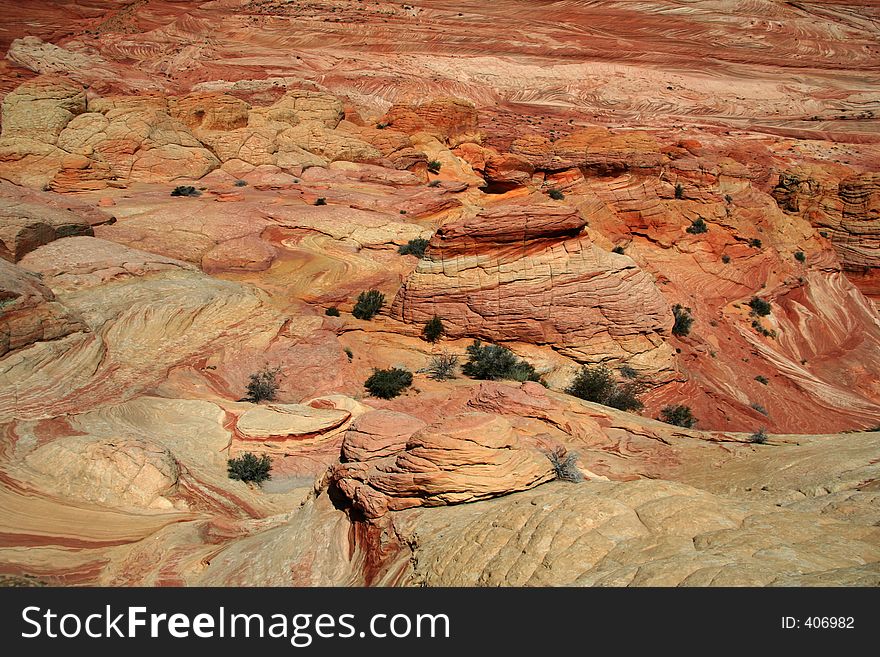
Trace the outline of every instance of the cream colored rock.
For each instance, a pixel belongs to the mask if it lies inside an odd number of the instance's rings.
[[[0,107],[2,111],[2,139],[21,138],[28,138],[47,143],[55,143],[64,127],[77,115],[86,111],[86,97],[82,87],[63,78],[55,76],[42,76],[24,83],[5,96]]]
[[[292,228],[307,228],[327,235],[337,240],[349,240],[361,246],[374,246],[388,244],[404,244],[412,239],[429,236],[429,232],[417,225],[411,224],[385,214],[352,208],[337,206],[322,206],[266,205],[261,209],[266,216],[281,225]]]
[[[43,446],[30,453],[25,460],[26,465],[44,478],[41,483],[45,488],[62,496],[104,505],[163,509],[171,507],[172,503],[168,498],[176,494],[180,472],[177,461],[168,449],[145,440],[128,438],[110,439],[97,439],[86,437],[69,437]]]
[[[339,99],[327,93],[307,90],[289,90],[280,99],[261,112],[270,120],[291,125],[307,122],[317,122],[331,130],[337,126],[344,115],[342,103]]]
[[[345,133],[328,129],[325,125],[317,121],[309,121],[287,129],[278,136],[278,149],[280,153],[290,152],[297,153],[300,149],[318,156],[329,162],[340,160],[355,162],[375,162],[382,157],[381,152],[371,145]]]
[[[634,482],[556,483],[530,491],[463,507],[408,511],[394,516],[395,526],[405,540],[418,540],[410,585],[447,586],[759,586],[785,582],[808,573],[818,580],[822,573],[833,582],[837,569],[855,570],[861,582],[877,584],[876,562],[880,556],[876,529],[855,527],[835,520],[819,520],[804,524],[805,515],[766,504],[748,503],[714,496],[682,484],[647,480]]]
[[[316,434],[321,434],[337,428],[351,417],[349,412],[331,409],[318,409],[298,404],[273,404],[266,407],[256,407],[246,410],[240,415],[236,426],[239,432],[247,439],[264,439],[273,437],[290,438],[308,438]]]

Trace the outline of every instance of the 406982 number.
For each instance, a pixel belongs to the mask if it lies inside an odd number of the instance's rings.
[[[808,617],[803,621],[803,626],[807,628],[819,629],[850,628],[854,627],[854,617]]]
[[[817,629],[854,629],[855,617],[821,617],[817,616],[800,619],[791,616],[787,616],[782,618],[782,627],[785,629],[796,629],[800,628]]]

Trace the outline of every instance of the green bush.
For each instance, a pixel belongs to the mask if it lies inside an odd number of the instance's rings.
[[[798,262],[803,263],[806,261],[806,257],[803,251],[798,251],[794,253],[794,257]]]
[[[686,428],[691,428],[695,426],[698,420],[694,417],[690,408],[685,405],[669,405],[662,408],[658,419],[665,423]]]
[[[261,484],[263,481],[271,479],[270,471],[272,466],[270,456],[264,454],[259,458],[252,453],[247,452],[239,457],[228,460],[228,475],[230,479]]]
[[[412,384],[413,379],[413,375],[407,371],[396,367],[387,369],[374,369],[373,374],[365,381],[364,386],[372,396],[384,399],[390,399],[398,396],[401,392]]]
[[[238,187],[242,187],[247,186],[248,183],[245,180],[239,179],[234,182],[234,186]]]
[[[767,378],[761,375],[759,375],[754,378],[754,380],[764,385],[768,385],[769,381]]]
[[[347,347],[343,349],[350,363],[353,359],[353,351],[348,347]]]
[[[768,415],[768,411],[761,405],[754,402],[750,404],[751,408],[755,410],[763,415],[767,416]]]
[[[752,434],[749,439],[749,442],[756,444],[766,444],[769,438],[765,428],[760,428],[759,430]]]
[[[434,174],[438,174],[441,170],[442,164],[439,160],[432,160],[427,163],[427,167],[428,171]]]
[[[729,264],[731,260],[730,256],[727,254],[723,254],[721,258],[722,262],[725,264]]]
[[[440,381],[456,378],[459,357],[444,351],[442,353],[433,357],[429,363],[427,370],[430,378]]]
[[[380,310],[384,304],[384,295],[377,290],[371,289],[372,290],[360,292],[352,312],[353,316],[358,319],[369,320],[373,318]]]
[[[748,304],[751,309],[751,314],[754,316],[766,316],[770,314],[771,310],[771,303],[756,296],[750,300]]]
[[[550,190],[548,194],[551,199],[556,200],[564,200],[565,197],[563,192],[555,188]]]
[[[684,198],[684,187],[678,182],[675,186],[674,195],[675,199],[679,199],[680,200]]]
[[[616,381],[611,370],[603,365],[599,365],[591,367],[586,365],[581,368],[568,388],[566,392],[581,399],[615,408],[624,411],[639,410],[644,407],[638,396],[643,390],[644,386],[639,381],[632,381],[620,383]]]
[[[624,247],[620,245],[616,245],[612,250],[613,253],[620,254],[625,254]]]
[[[679,304],[675,304],[672,309],[675,321],[672,330],[673,335],[678,336],[687,336],[689,333],[694,320],[694,319],[690,314],[690,308],[686,308]]]
[[[200,196],[200,192],[192,186],[177,186],[171,191],[170,196],[181,197],[185,196],[194,197]]]
[[[418,258],[424,257],[427,248],[429,244],[429,240],[422,238],[417,238],[408,241],[408,243],[399,247],[397,252],[401,255],[412,255]]]
[[[318,197],[320,198],[317,198],[314,204],[316,206],[322,206],[327,204],[326,202],[326,198],[322,197]]]
[[[692,221],[691,225],[687,229],[686,227],[686,232],[690,234],[698,234],[707,233],[708,227],[702,217],[698,217],[696,220]]]
[[[756,331],[758,333],[766,337],[775,338],[777,337],[776,331],[765,328],[757,318],[752,321],[752,326]]]
[[[337,307],[333,306],[331,307],[326,308],[325,313],[326,316],[332,316],[336,317],[340,316],[340,313]]]
[[[247,386],[247,393],[246,400],[255,403],[274,400],[279,386],[277,376],[280,371],[280,367],[269,369],[267,365],[263,370],[250,375],[250,380]]]
[[[423,339],[433,343],[438,341],[444,333],[444,327],[441,318],[436,315],[425,324],[422,334]]]
[[[760,249],[761,247],[762,249],[762,240],[757,238],[753,238],[749,240],[749,246]]]
[[[531,364],[518,358],[509,349],[495,345],[489,345],[483,346],[479,340],[475,340],[466,350],[469,360],[462,366],[462,372],[467,376],[481,380],[494,380],[507,379],[519,381],[536,381],[540,378]]]

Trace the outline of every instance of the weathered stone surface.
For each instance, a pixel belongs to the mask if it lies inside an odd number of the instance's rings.
[[[639,269],[631,259],[606,252],[579,234],[586,223],[576,210],[562,205],[520,205],[505,205],[486,210],[471,218],[445,224],[432,239],[427,253],[394,300],[391,313],[409,323],[424,323],[435,315],[442,316],[449,336],[465,336],[494,341],[519,341],[551,345],[560,352],[582,362],[611,357],[623,361],[633,359],[659,372],[671,367],[673,350],[663,341],[671,326],[671,314],[649,274]]]
[[[364,461],[391,456],[403,450],[412,435],[425,427],[426,423],[415,417],[403,413],[386,410],[375,410],[360,416],[347,430],[342,446],[342,455],[346,461]]]
[[[25,460],[26,465],[47,480],[43,482],[47,489],[62,496],[109,506],[140,507],[161,509],[171,507],[170,497],[176,494],[180,472],[175,458],[167,448],[145,440],[128,438],[110,439],[98,439],[83,437],[69,437],[43,446],[31,452]]]
[[[76,116],[86,111],[86,97],[83,87],[58,76],[43,76],[24,83],[3,98],[2,105],[2,131],[3,139],[19,138],[29,138],[48,143],[55,143],[65,126]]]
[[[45,204],[24,201],[2,195],[4,187],[0,187],[0,257],[16,262],[26,254],[42,245],[63,237],[93,235],[93,229],[87,220],[72,212],[54,208]]]
[[[302,439],[325,433],[330,430],[338,428],[352,416],[348,412],[328,409],[317,409],[306,405],[286,404],[273,404],[266,407],[257,407],[246,410],[239,416],[236,426],[244,439],[264,440],[269,438],[292,439]]]
[[[456,98],[444,98],[413,106],[397,105],[390,108],[380,122],[389,125],[392,129],[409,134],[427,132],[443,140],[450,142],[460,140],[467,135],[474,135],[477,131],[478,119],[475,106],[468,101]]]
[[[576,485],[560,483],[459,509],[414,510],[395,515],[395,524],[404,536],[431,536],[415,549],[416,565],[410,584],[453,586],[754,586],[784,584],[792,577],[823,573],[833,581],[836,570],[856,569],[860,575],[846,579],[876,586],[878,549],[875,529],[854,526],[829,519],[804,526],[800,512],[779,509],[772,505],[719,498],[683,484],[645,480],[622,483],[589,482]],[[502,526],[506,531],[490,530]]]
[[[536,449],[523,445],[507,421],[501,418],[481,413],[471,413],[452,418],[416,432],[407,442],[405,450],[392,457],[393,463],[352,462],[339,465],[333,471],[331,479],[367,517],[378,517],[388,510],[398,510],[422,505],[431,506],[455,504],[492,497],[530,488],[553,478],[552,468],[548,459]]]
[[[73,333],[88,330],[81,318],[57,301],[52,291],[42,283],[39,277],[0,258],[0,358],[11,351],[26,347],[38,341],[53,341]]]

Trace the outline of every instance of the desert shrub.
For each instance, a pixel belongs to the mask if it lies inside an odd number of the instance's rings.
[[[769,381],[767,378],[761,375],[759,375],[754,378],[754,380],[764,385],[768,385]]]
[[[434,174],[438,174],[441,170],[442,164],[439,160],[432,160],[427,163],[427,167],[428,171]]]
[[[318,197],[320,198],[317,198],[314,204],[316,206],[322,206],[327,204],[326,202],[326,198],[322,197]]]
[[[698,217],[696,220],[692,221],[691,225],[687,229],[686,227],[686,232],[690,234],[698,234],[707,233],[708,227],[702,217]]]
[[[749,438],[749,442],[757,444],[765,444],[768,440],[769,437],[767,433],[765,428],[761,428],[752,434]]]
[[[625,378],[630,380],[638,378],[638,372],[632,367],[628,365],[623,365],[618,368],[618,370],[621,376]]]
[[[760,249],[762,246],[762,240],[758,238],[753,238],[749,240],[749,246]]]
[[[234,186],[239,187],[243,187],[248,185],[248,184],[245,180],[239,179],[234,182]]]
[[[462,367],[463,374],[472,378],[483,380],[492,380],[507,379],[519,381],[538,381],[539,377],[532,365],[525,361],[520,359],[509,349],[496,345],[489,345],[483,346],[479,340],[475,340],[467,349],[468,360]]]
[[[271,479],[270,471],[272,466],[270,456],[265,454],[260,457],[255,456],[253,453],[247,452],[236,458],[228,459],[228,475],[230,479],[261,484],[263,481]]]
[[[546,451],[545,454],[552,464],[557,480],[578,483],[584,480],[583,475],[577,465],[578,454],[574,452],[570,452],[560,445]]]
[[[638,398],[643,389],[643,385],[637,381],[620,382],[616,381],[611,370],[604,365],[590,366],[585,365],[578,372],[566,392],[581,399],[626,411],[639,410],[644,406]]]
[[[697,418],[693,416],[691,409],[685,405],[668,405],[661,409],[659,419],[663,422],[669,424],[686,428],[691,428],[695,426],[697,422]]]
[[[436,315],[426,323],[423,329],[422,336],[424,340],[434,343],[440,339],[444,333],[444,327],[441,318]]]
[[[751,309],[751,314],[754,316],[766,316],[770,314],[771,310],[771,303],[756,296],[750,300],[748,304]]]
[[[442,353],[433,357],[430,361],[427,370],[429,377],[436,380],[441,381],[455,378],[457,373],[458,363],[458,356],[444,351]]]
[[[684,198],[684,188],[680,183],[676,183],[674,191],[674,197],[680,200]]]
[[[181,197],[185,196],[194,197],[200,196],[200,192],[196,188],[192,186],[177,186],[171,191],[170,196]]]
[[[751,408],[755,410],[763,415],[767,416],[768,415],[768,411],[761,405],[757,403],[752,403],[750,404]]]
[[[403,390],[411,385],[413,380],[413,375],[406,370],[394,367],[387,369],[374,369],[373,374],[365,381],[364,386],[372,396],[386,399],[390,399],[399,395]]]
[[[725,194],[724,199],[727,204],[731,204],[733,201],[733,197],[729,194]]]
[[[803,263],[805,262],[806,258],[805,254],[801,251],[798,251],[794,253],[794,257],[798,262]]]
[[[672,330],[673,335],[678,336],[687,336],[689,333],[694,320],[694,319],[690,314],[690,308],[683,307],[681,304],[675,304],[672,309],[675,321]]]
[[[328,316],[332,316],[336,317],[340,316],[340,312],[337,307],[333,306],[325,309],[325,315]]]
[[[765,328],[761,322],[757,318],[752,320],[752,326],[754,330],[758,333],[766,337],[772,338],[776,339],[777,335],[775,330]]]
[[[280,367],[271,369],[267,366],[262,370],[250,375],[250,379],[247,387],[247,393],[246,400],[255,403],[274,400],[279,386],[277,376],[280,371]]]
[[[362,291],[359,295],[352,311],[353,316],[358,319],[366,320],[370,320],[377,314],[384,304],[384,295],[377,290],[373,289],[367,291]]]
[[[350,363],[353,359],[353,352],[350,347],[346,347],[345,349],[344,347],[344,352],[346,355]]]
[[[401,255],[412,255],[418,258],[424,257],[427,248],[429,244],[429,240],[422,238],[418,238],[407,241],[408,243],[399,247],[397,252]]]
[[[387,128],[390,124],[387,122],[380,122],[376,124],[376,128],[381,130]]]
[[[619,254],[623,254],[625,253],[624,248],[623,246],[617,245],[612,250],[613,253]]]
[[[730,256],[727,254],[723,254],[721,258],[722,262],[725,264],[729,264],[731,260]]]
[[[566,197],[563,192],[559,190],[554,188],[549,190],[548,194],[551,199],[556,200],[562,200]]]

